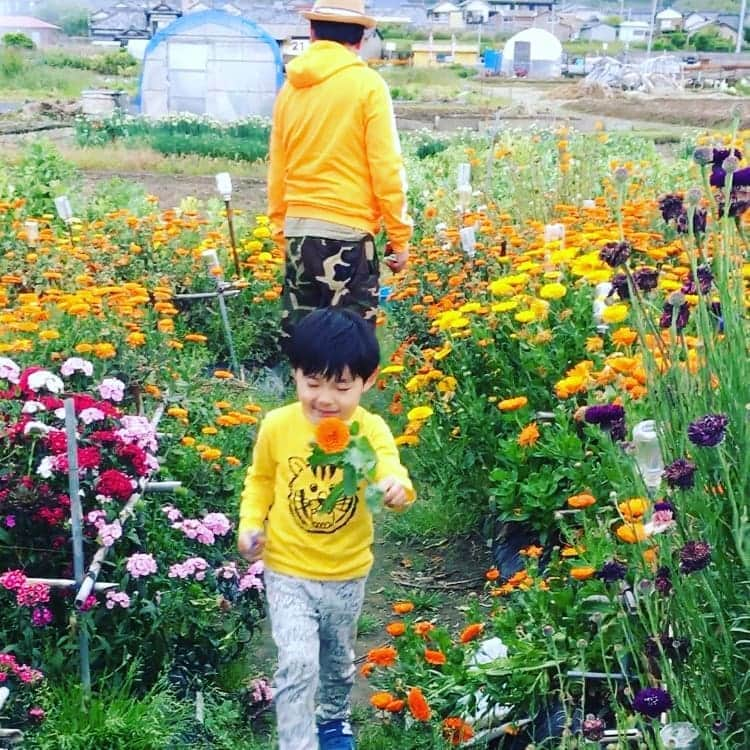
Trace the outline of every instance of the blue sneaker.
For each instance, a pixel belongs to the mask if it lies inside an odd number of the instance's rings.
[[[350,723],[347,720],[332,720],[318,724],[318,734],[320,750],[355,750],[356,745]]]

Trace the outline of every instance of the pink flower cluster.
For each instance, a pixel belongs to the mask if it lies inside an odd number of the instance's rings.
[[[264,569],[264,565],[262,561],[255,561],[241,577],[239,583],[239,590],[242,591],[250,590],[254,589],[259,591],[263,591],[264,587],[262,579],[260,577]]]
[[[101,397],[114,402],[121,402],[124,397],[125,384],[117,378],[105,378],[97,388]]]
[[[198,557],[191,557],[181,563],[177,563],[171,566],[168,574],[170,578],[176,578],[185,579],[193,577],[198,581],[204,580],[209,566],[205,559]]]
[[[145,577],[157,572],[157,567],[156,562],[151,554],[135,553],[129,557],[126,563],[126,569],[133,578]]]
[[[44,627],[50,624],[54,618],[52,611],[47,606],[38,606],[33,609],[31,621],[33,627]]]
[[[209,545],[214,544],[216,536],[224,536],[230,532],[232,527],[231,523],[227,517],[221,513],[209,513],[202,519],[184,519],[171,524],[172,528],[182,531],[185,536],[190,539],[194,539],[203,544]],[[167,515],[173,514],[177,509],[171,508]]]
[[[267,703],[271,701],[273,697],[273,693],[269,682],[264,678],[257,678],[252,680],[250,685],[251,697],[254,703]]]
[[[16,601],[19,606],[32,607],[49,602],[50,594],[50,590],[49,586],[43,583],[28,583],[25,574],[20,570],[16,570],[5,571],[0,577],[0,585],[7,590],[14,591],[16,595]]]
[[[110,610],[117,606],[126,609],[131,605],[131,599],[127,593],[113,590],[106,591],[105,600],[105,607]]]
[[[33,669],[27,665],[19,664],[16,659],[12,654],[0,653],[0,682],[6,681],[8,676],[14,676],[21,682],[25,684],[34,684],[39,682],[45,677],[41,671]]]

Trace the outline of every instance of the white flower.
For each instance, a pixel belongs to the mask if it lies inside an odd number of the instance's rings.
[[[32,432],[40,434],[46,434],[51,431],[52,428],[43,423],[39,421],[30,421],[24,425],[24,435],[27,435]]]
[[[51,477],[56,467],[55,456],[45,456],[40,462],[37,468],[36,473],[40,475],[41,477],[46,479]]]
[[[46,411],[46,407],[41,402],[30,400],[25,402],[22,408],[22,414],[33,414],[40,411]]]
[[[63,391],[64,387],[63,381],[58,377],[52,373],[46,370],[39,370],[28,376],[28,387],[35,392],[43,388],[52,393],[59,393]]]
[[[11,383],[16,384],[20,381],[20,368],[14,361],[6,357],[0,357],[0,379],[4,379]]]

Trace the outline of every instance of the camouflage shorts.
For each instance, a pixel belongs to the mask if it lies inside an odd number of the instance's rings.
[[[379,288],[379,264],[373,238],[369,235],[360,241],[346,241],[312,237],[289,237],[286,241],[286,266],[282,297],[282,337],[289,337],[294,327],[302,318],[315,309],[333,306],[340,306],[353,310],[375,325]]]

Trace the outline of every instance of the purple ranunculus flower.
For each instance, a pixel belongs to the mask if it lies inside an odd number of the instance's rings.
[[[624,417],[621,419],[615,420],[610,424],[608,429],[611,439],[615,442],[623,441],[627,436],[627,429]]]
[[[656,572],[654,583],[655,588],[660,595],[665,596],[669,595],[672,589],[671,573],[669,568],[665,567],[660,567]]]
[[[587,740],[595,742],[603,738],[606,725],[604,721],[592,714],[588,714],[582,723],[581,728],[583,737]]]
[[[699,571],[706,568],[709,564],[711,559],[711,547],[707,542],[699,540],[687,541],[680,551],[680,571],[684,574],[688,574]]]
[[[660,688],[654,688],[650,687],[641,689],[634,697],[632,705],[634,710],[644,715],[652,718],[656,718],[664,712],[672,708],[673,704],[671,697],[667,691]]]
[[[694,476],[696,469],[696,465],[692,462],[684,458],[679,458],[664,468],[663,476],[668,486],[681,489],[691,489],[694,485]]]
[[[707,210],[704,208],[696,208],[693,215],[693,234],[700,234],[705,233],[707,225]],[[685,234],[689,234],[688,219],[688,214],[685,210],[677,219],[676,226],[678,233]]]
[[[625,579],[628,569],[626,565],[616,560],[610,560],[602,564],[601,568],[596,574],[595,576],[606,583],[611,583]]]
[[[717,445],[723,441],[728,423],[728,416],[721,414],[709,414],[698,419],[690,423],[687,430],[687,434],[689,439],[694,445],[702,447],[712,447]]]
[[[616,268],[625,263],[632,253],[632,245],[626,241],[619,242],[613,241],[605,244],[601,249],[598,257],[612,268]]]
[[[633,275],[634,280],[636,285],[641,291],[646,292],[651,291],[657,287],[658,283],[659,273],[657,269],[644,267],[636,270]]]
[[[617,293],[618,297],[622,300],[626,300],[630,298],[630,291],[627,276],[623,273],[619,273],[614,275],[610,281],[612,285],[612,291]]]
[[[676,306],[669,303],[665,302],[659,324],[661,328],[666,329],[671,327],[673,320],[677,331],[683,330],[686,326],[688,322],[690,314],[690,310],[689,306],[686,302]]]
[[[659,199],[659,206],[663,219],[667,223],[672,220],[676,220],[684,212],[683,200],[682,196],[678,194],[668,194]]]
[[[592,405],[585,408],[584,418],[587,423],[605,426],[624,418],[624,409],[621,405],[615,404],[603,404],[599,405]]]

